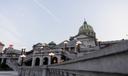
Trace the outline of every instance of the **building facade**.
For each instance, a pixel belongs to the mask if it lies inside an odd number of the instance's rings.
[[[68,60],[75,59],[76,57],[85,56],[83,55],[92,51],[95,51],[99,49],[98,43],[96,39],[96,34],[93,29],[92,26],[90,26],[85,20],[82,25],[79,29],[79,30],[78,34],[69,38],[69,40],[65,40],[63,41],[59,44],[54,43],[53,41],[47,44],[45,43],[38,43],[34,45],[33,44],[33,48],[30,52],[32,53],[27,54],[28,58],[27,58],[23,61],[27,64],[29,62],[31,66],[37,66],[48,65],[57,63],[61,63]],[[28,56],[32,55],[31,56],[31,57]]]

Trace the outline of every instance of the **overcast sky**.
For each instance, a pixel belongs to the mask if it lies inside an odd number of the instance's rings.
[[[55,41],[53,42],[59,43],[64,40],[69,39],[70,36],[73,36],[77,34],[80,26],[83,24],[84,18],[86,19],[87,23],[91,25],[96,33],[98,40],[106,41],[107,40],[119,40],[124,38],[128,38],[127,33],[128,35],[128,0],[0,0],[0,41],[6,45],[7,48],[9,44],[13,44],[15,49],[21,49],[22,47],[26,47],[28,51],[29,50],[30,50],[33,44],[35,44],[39,42],[44,43],[48,43],[51,41]]]

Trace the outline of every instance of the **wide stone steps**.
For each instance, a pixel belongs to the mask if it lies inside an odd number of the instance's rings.
[[[6,62],[7,65],[15,71],[19,70],[18,69],[18,64],[16,60],[13,60],[7,59]]]

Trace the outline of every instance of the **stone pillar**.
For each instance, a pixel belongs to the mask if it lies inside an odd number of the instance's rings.
[[[32,66],[35,66],[35,57],[33,57],[32,62]]]
[[[63,72],[65,73],[62,75],[67,76],[67,72]]]
[[[44,58],[40,57],[40,66],[44,65],[43,64],[43,59]]]
[[[58,62],[59,63],[61,63],[61,56],[57,56]]]
[[[48,59],[48,65],[52,64],[51,63],[51,56],[49,56]]]
[[[48,69],[46,65],[45,67],[42,71],[42,76],[47,76],[47,73]]]

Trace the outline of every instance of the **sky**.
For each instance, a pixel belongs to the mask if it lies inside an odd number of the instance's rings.
[[[68,40],[70,36],[73,36],[77,34],[79,30],[79,27],[83,24],[84,18],[85,18],[88,24],[91,25],[96,33],[96,36],[98,40],[103,41],[117,40],[124,39],[128,39],[128,0],[0,0],[0,42],[4,43],[7,48],[10,44],[14,45],[14,48],[19,49],[23,48],[21,47],[26,47],[27,51],[28,50],[32,49],[32,46],[37,43],[48,43],[52,41],[56,42],[57,44],[65,40]]]

